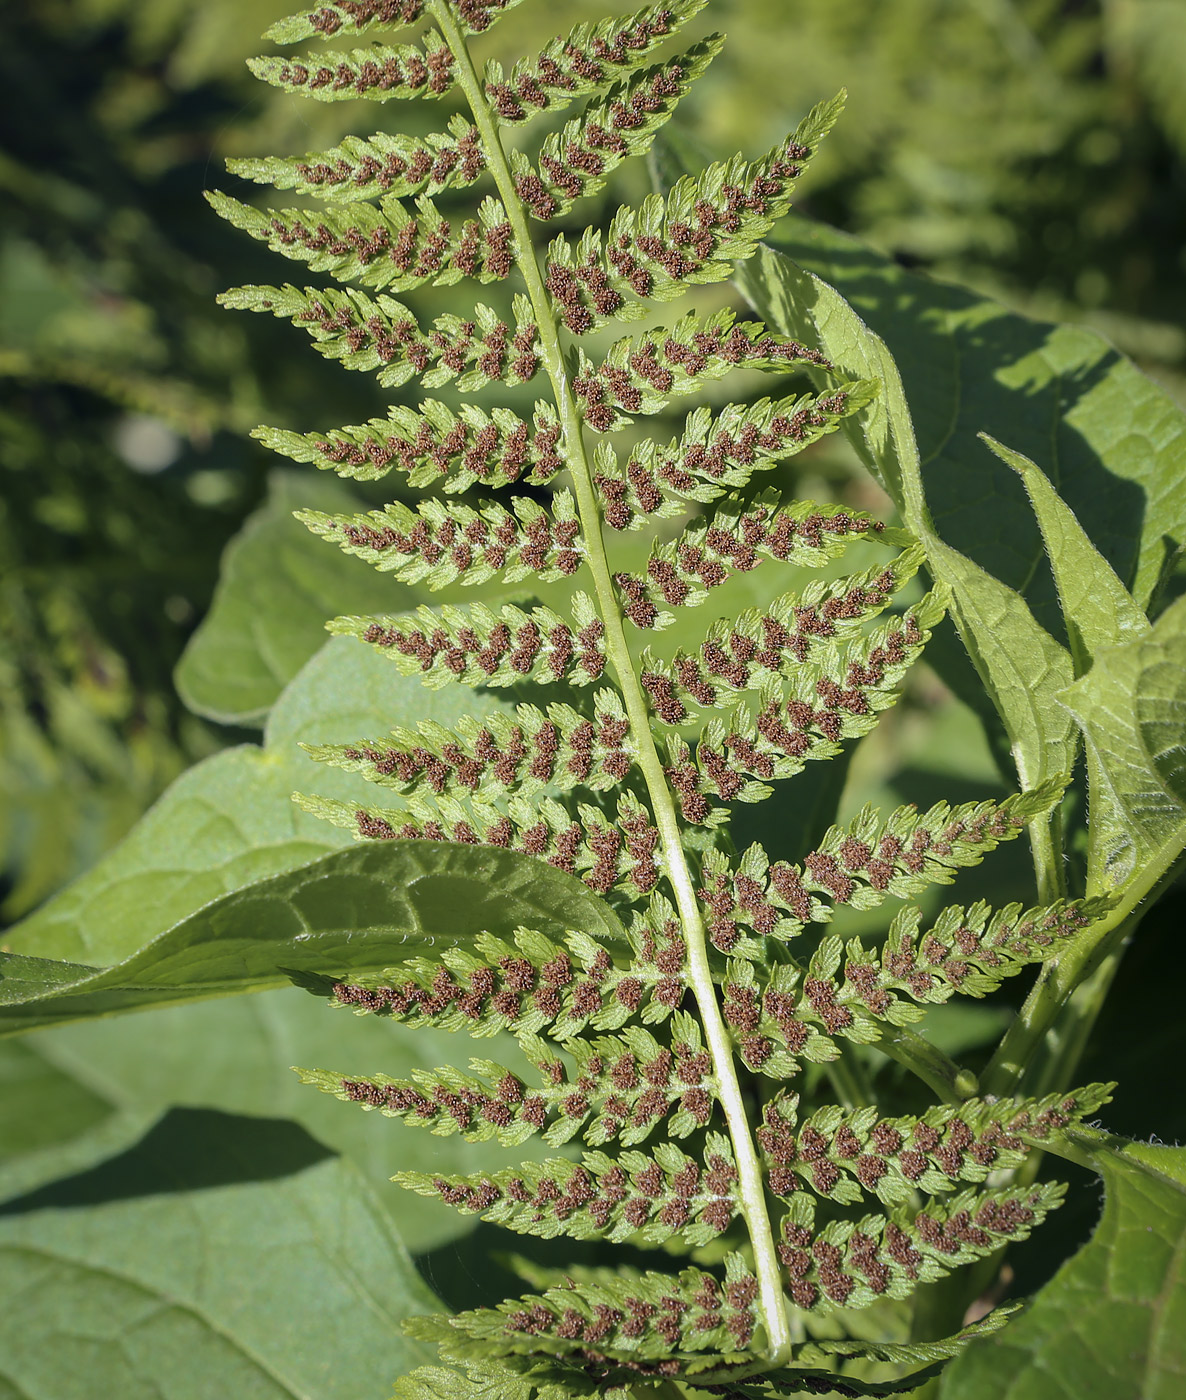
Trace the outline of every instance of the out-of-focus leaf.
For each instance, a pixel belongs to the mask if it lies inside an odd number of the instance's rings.
[[[1186,1149],[1116,1140],[1092,1153],[1106,1185],[1105,1213],[1092,1239],[1037,1295],[1028,1311],[999,1335],[973,1343],[946,1373],[940,1392],[944,1400],[1176,1400],[1186,1389]]]
[[[610,908],[578,879],[525,855],[497,848],[429,841],[368,842],[239,889],[179,922],[115,965],[87,970],[15,954],[0,954],[0,1033],[181,1001],[260,990],[283,984],[287,971],[338,975],[378,970],[409,957],[472,940],[485,930],[504,937],[525,926],[552,935],[576,928],[603,940],[625,939],[624,931]]]
[[[1097,652],[1092,669],[1059,696],[1082,728],[1108,808],[1111,845],[1101,856],[1107,883],[1114,886],[1138,878],[1149,891],[1167,874],[1186,847],[1186,599],[1180,599],[1161,616],[1148,636]]]
[[[383,657],[349,639],[327,641],[270,714],[262,748],[248,744],[227,750],[195,766],[174,783],[121,844],[76,883],[6,934],[6,947],[31,956],[103,964],[119,962],[203,906],[247,884],[302,865],[353,842],[350,833],[301,811],[290,799],[294,788],[363,803],[374,800],[374,788],[357,776],[311,762],[298,744],[345,743],[384,734],[391,726],[429,717],[447,725],[466,713],[491,711],[507,705],[505,698],[473,695],[460,687],[429,693],[414,679],[400,677]]]
[[[0,1215],[0,1339],[5,1393],[61,1400],[86,1394],[133,1400],[187,1400],[202,1395],[271,1400],[327,1396],[364,1400],[387,1393],[393,1374],[429,1359],[423,1347],[400,1334],[403,1318],[439,1306],[415,1270],[390,1221],[359,1174],[293,1124],[181,1110],[166,1117],[132,1150],[87,1172],[9,1204]]]
[[[274,472],[266,504],[250,518],[224,552],[219,582],[210,611],[190,641],[175,673],[181,699],[196,713],[224,723],[261,724],[283,690],[324,643],[326,619],[336,615],[402,611],[414,607],[422,597],[416,590],[378,573],[312,535],[292,514],[298,507],[328,511],[359,508],[359,498],[335,478],[311,472]]]

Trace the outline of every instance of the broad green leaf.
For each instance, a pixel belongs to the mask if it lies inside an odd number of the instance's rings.
[[[856,239],[794,215],[780,225],[779,247],[796,262],[836,288],[874,333],[884,338],[900,373],[918,441],[920,478],[936,531],[948,544],[1024,595],[1040,624],[1060,636],[1057,600],[1043,557],[1042,540],[1025,493],[1013,472],[984,453],[975,436],[987,431],[1038,463],[1141,608],[1147,608],[1168,560],[1186,541],[1186,416],[1165,391],[1095,332],[1082,326],[1047,324],[1019,315],[981,294],[913,274]]]
[[[261,724],[285,687],[325,642],[325,619],[336,615],[402,611],[413,607],[423,598],[419,592],[371,569],[313,536],[292,514],[299,507],[328,511],[361,508],[360,498],[337,479],[313,472],[275,471],[270,478],[268,499],[225,549],[212,606],[187,647],[176,670],[176,685],[183,700],[194,712],[222,723]]]
[[[1170,870],[1186,846],[1186,599],[1180,599],[1164,612],[1147,637],[1099,651],[1092,670],[1061,693],[1060,698],[1081,726],[1116,836],[1111,849],[1104,853],[1106,883],[1115,886],[1136,878],[1151,890]]]
[[[97,1395],[125,1400],[191,1400],[215,1396],[246,1400],[369,1400],[387,1394],[394,1375],[429,1359],[424,1348],[400,1333],[404,1318],[440,1306],[419,1278],[390,1221],[359,1174],[292,1123],[180,1110],[168,1115],[131,1151],[7,1206],[0,1220],[0,1394],[58,1400]]]
[[[577,928],[605,941],[625,937],[613,911],[577,879],[530,857],[497,848],[428,841],[365,842],[295,869],[243,887],[179,922],[115,965],[81,971],[76,964],[63,964],[55,976],[53,965],[20,955],[0,954],[0,1034],[169,1003],[259,990],[284,984],[288,973],[344,974],[378,970],[403,959],[474,939],[485,930],[504,936],[523,926],[553,935]],[[18,975],[5,976],[10,962]]]
[[[1037,1295],[1028,1311],[999,1335],[972,1344],[947,1373],[941,1388],[942,1400],[1177,1400],[1186,1390],[1186,1149],[1117,1141],[1092,1153],[1106,1185],[1104,1214],[1092,1239]]]
[[[1074,514],[1033,461],[985,434],[980,435],[989,448],[1020,475],[1035,511],[1058,592],[1077,675],[1088,670],[1098,649],[1143,637],[1150,631],[1148,620],[1105,559],[1098,553]]]
[[[863,454],[899,507],[907,524],[924,542],[933,574],[952,588],[952,613],[966,647],[1004,722],[1023,786],[1030,787],[1071,768],[1074,748],[1073,728],[1059,712],[1053,697],[1074,678],[1069,654],[1036,622],[1023,596],[942,539],[936,531],[924,492],[920,457],[905,389],[890,350],[835,289],[773,249],[763,248],[739,271],[739,284],[760,315],[776,328],[820,347],[841,374],[879,380],[883,391],[858,418]]]
[[[226,750],[195,766],[175,782],[121,843],[77,882],[6,933],[6,948],[37,957],[100,964],[116,964],[203,906],[243,886],[309,862],[352,843],[351,834],[300,810],[290,799],[294,788],[363,803],[374,800],[374,787],[354,775],[311,762],[298,743],[340,743],[378,737],[394,726],[429,717],[448,725],[464,714],[506,708],[506,697],[475,696],[459,688],[429,693],[417,680],[400,677],[381,655],[349,639],[329,640],[285,692],[269,717],[262,747],[246,745]]]
[[[463,1060],[475,1048],[451,1032],[409,1028],[378,1017],[328,1010],[324,1001],[292,987],[259,994],[156,1009],[133,1016],[72,1023],[0,1042],[0,1202],[87,1168],[134,1143],[160,1114],[174,1106],[290,1119],[363,1172],[409,1248],[418,1252],[438,1247],[475,1228],[476,1220],[395,1187],[389,1179],[399,1170],[473,1173],[508,1164],[499,1144],[469,1144],[459,1135],[442,1140],[377,1114],[360,1113],[329,1096],[310,1092],[288,1067],[304,1063],[333,1063],[400,1077]],[[509,1036],[483,1043],[481,1051],[514,1068],[519,1064],[518,1048]]]

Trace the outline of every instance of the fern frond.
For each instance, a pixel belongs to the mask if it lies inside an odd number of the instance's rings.
[[[536,220],[547,221],[567,212],[578,198],[602,190],[610,173],[628,158],[644,154],[693,82],[705,71],[724,41],[719,34],[702,41],[674,59],[633,74],[613,86],[602,99],[590,103],[582,114],[545,139],[535,167],[522,152],[512,151],[511,164],[517,192],[526,209]]]
[[[588,595],[577,593],[572,600],[572,622],[567,622],[549,607],[534,607],[530,613],[508,603],[496,613],[479,602],[465,606],[444,605],[437,611],[424,607],[404,617],[340,617],[327,625],[332,634],[356,636],[391,658],[402,674],[418,676],[432,689],[457,681],[471,685],[510,686],[527,680],[587,685],[602,679],[605,670],[604,627]]]
[[[830,1312],[836,1308],[867,1308],[881,1298],[907,1298],[919,1284],[941,1278],[957,1266],[990,1255],[1006,1242],[1024,1239],[1062,1201],[1066,1187],[1053,1182],[982,1192],[970,1190],[915,1211],[902,1211],[890,1216],[868,1215],[857,1221],[834,1219],[817,1231],[815,1202],[805,1193],[796,1193],[781,1226],[780,1258],[786,1270],[788,1294],[796,1306],[806,1311]]]
[[[516,1035],[548,1033],[561,1042],[581,1034],[590,1026],[597,1030],[618,1030],[634,1017],[649,1025],[669,1018],[683,1000],[684,986],[682,953],[671,941],[656,949],[649,966],[643,959],[627,964],[578,930],[567,933],[562,945],[533,930],[519,929],[511,942],[482,934],[472,950],[446,949],[438,962],[419,958],[385,971],[346,982],[327,982],[312,988],[327,996],[333,1005],[350,1008],[354,1013],[383,1015],[413,1026],[426,1025],[485,1037],[510,1028]]]
[[[517,60],[508,75],[496,60],[485,65],[484,90],[491,107],[503,124],[522,124],[544,111],[554,111],[592,93],[601,92],[611,82],[642,66],[656,48],[679,31],[704,5],[707,0],[672,0],[666,4],[649,6],[628,16],[581,24],[548,42],[536,57]]]
[[[497,576],[509,583],[532,577],[551,582],[576,574],[585,559],[576,510],[570,493],[562,490],[553,497],[550,512],[527,498],[515,498],[511,512],[494,503],[485,503],[479,511],[467,505],[430,499],[412,509],[398,502],[365,514],[332,514],[310,511],[295,513],[313,532],[409,584],[418,583],[435,590],[456,582],[475,586]]]
[[[726,487],[747,485],[755,472],[765,471],[839,428],[843,419],[859,411],[871,401],[872,385],[858,381],[820,395],[797,395],[774,402],[765,398],[752,405],[729,405],[716,414],[704,407],[688,415],[683,437],[662,448],[649,438],[635,446],[624,470],[609,444],[598,444],[595,480],[602,497],[607,522],[615,529],[637,529],[647,518],[681,512],[685,501],[709,502],[724,495]],[[810,525],[793,514],[776,534],[777,519],[771,522],[771,544],[776,548],[801,528],[810,540],[819,537],[818,521]],[[657,389],[668,382],[663,375],[653,378]],[[640,361],[650,373],[654,366]]]
[[[660,1122],[671,1137],[684,1138],[710,1123],[715,1100],[710,1063],[694,1020],[678,1012],[673,1019],[673,1043],[667,1047],[643,1027],[629,1026],[616,1035],[566,1043],[576,1062],[571,1068],[534,1036],[523,1036],[525,1047],[540,1073],[540,1084],[526,1085],[502,1065],[482,1060],[471,1060],[472,1075],[448,1066],[434,1071],[416,1071],[410,1081],[381,1075],[354,1077],[333,1072],[298,1070],[303,1081],[335,1096],[445,1136],[459,1133],[469,1141],[497,1140],[505,1146],[516,1146],[538,1133],[552,1146],[561,1146],[579,1134],[593,1147],[616,1139],[627,1148],[648,1138]]]
[[[207,199],[220,215],[287,257],[307,263],[312,270],[328,272],[341,282],[356,281],[370,287],[407,291],[427,283],[447,286],[469,277],[483,284],[505,279],[513,269],[515,252],[511,228],[502,205],[491,197],[483,201],[476,219],[467,220],[455,229],[426,198],[419,201],[415,218],[396,200],[385,200],[382,209],[360,204],[328,209],[312,219],[306,210],[261,211],[218,192],[207,192]]]
[[[312,757],[352,771],[401,793],[429,796],[477,797],[487,802],[508,793],[529,796],[543,789],[568,790],[581,785],[600,792],[620,784],[630,772],[635,758],[628,735],[629,725],[620,699],[614,691],[602,690],[596,695],[591,719],[564,705],[551,705],[547,711],[528,705],[518,706],[515,719],[496,713],[481,721],[466,717],[454,731],[424,720],[416,730],[396,729],[385,739],[351,745],[304,746]]]
[[[682,739],[670,739],[668,776],[678,793],[686,821],[703,822],[707,813],[706,800],[710,795],[726,800],[757,800],[769,792],[753,784],[793,776],[807,761],[834,756],[842,742],[862,736],[874,726],[878,713],[894,703],[901,677],[923,646],[944,611],[933,595],[926,595],[915,608],[843,648],[829,648],[824,657],[796,668],[787,687],[770,679],[759,684],[756,713],[741,701],[725,721],[713,720],[702,731],[693,762]],[[688,703],[706,707],[718,704],[716,688],[683,683],[673,668],[653,667],[640,677],[658,723],[678,727],[688,720]]]
[[[515,798],[505,813],[483,802],[464,807],[442,796],[431,803],[411,799],[405,810],[365,807],[319,796],[293,795],[303,809],[372,840],[442,840],[465,844],[487,844],[537,857],[566,872],[578,875],[590,888],[603,895],[615,890],[636,901],[649,897],[660,880],[659,834],[644,805],[629,792],[619,798],[615,821],[596,808],[581,804],[577,818],[550,798],[530,804]]]
[[[424,718],[376,738],[306,750],[390,793],[390,806],[299,796],[300,805],[368,840],[423,840],[515,851],[581,880],[617,917],[618,937],[597,939],[584,927],[502,927],[376,973],[299,979],[343,1010],[481,1038],[511,1032],[534,1069],[522,1076],[485,1059],[397,1078],[303,1071],[321,1090],[433,1132],[514,1146],[536,1137],[569,1155],[472,1174],[402,1173],[402,1186],[521,1233],[700,1251],[697,1267],[673,1274],[623,1269],[526,1270],[527,1298],[412,1326],[470,1372],[459,1385],[488,1400],[563,1400],[673,1381],[692,1390],[764,1400],[799,1393],[891,1394],[912,1381],[852,1383],[816,1368],[849,1356],[909,1366],[954,1353],[965,1334],[926,1354],[885,1342],[796,1343],[785,1304],[818,1314],[894,1299],[1029,1232],[1060,1199],[1061,1187],[1007,1184],[1028,1153],[1104,1103],[1107,1085],[1020,1102],[972,1099],[905,1116],[826,1104],[814,1087],[841,1076],[853,1042],[907,1055],[905,1026],[956,994],[981,996],[1021,969],[1054,956],[1102,911],[1100,901],[946,908],[924,929],[919,909],[903,907],[882,939],[797,938],[843,905],[865,910],[948,881],[1057,803],[1062,782],[1000,801],[856,815],[792,865],[755,846],[730,856],[728,804],[764,800],[777,783],[870,731],[944,612],[945,592],[887,611],[923,560],[917,541],[856,511],[754,492],[755,477],[821,439],[874,401],[876,383],[842,381],[821,353],[726,311],[687,315],[594,352],[565,343],[728,275],[787,209],[796,181],[839,112],[841,98],[815,108],[787,139],[756,160],[734,156],[540,249],[530,223],[564,215],[629,156],[642,153],[721,45],[715,36],[665,60],[659,50],[705,3],[677,0],[576,27],[510,67],[477,67],[467,42],[520,0],[332,0],[272,27],[281,44],[434,24],[416,43],[255,62],[264,80],[324,100],[457,95],[466,106],[433,135],[374,135],[299,159],[234,161],[237,174],[325,200],[316,211],[258,209],[217,193],[217,212],[278,252],[362,290],[258,286],[227,292],[224,305],[290,318],[344,368],[376,371],[381,385],[474,390],[547,378],[532,415],[421,398],[368,422],[325,432],[256,431],[275,451],[361,481],[397,472],[422,501],[299,516],[312,531],[411,586],[580,580],[562,605],[489,599],[392,616],[336,618],[329,630],[367,642],[430,687],[473,686],[474,712],[448,728]],[[633,649],[628,629],[658,630],[758,563],[827,566],[857,538],[894,546],[897,556],[714,621],[667,661]],[[812,371],[816,390],[693,410],[672,442],[589,443],[739,370]],[[522,277],[507,320],[487,305],[425,321],[387,293],[504,279]],[[606,535],[713,503],[713,512],[611,565]],[[532,685],[587,687],[580,696],[484,711],[482,690]],[[583,111],[509,148],[499,132],[582,100]],[[460,212],[431,201],[489,176],[494,192]],[[425,1393],[445,1397],[459,1372],[433,1372]],[[509,491],[503,501],[455,499],[472,486]]]
[[[788,1200],[804,1189],[842,1205],[855,1205],[871,1194],[887,1205],[908,1205],[919,1191],[934,1195],[951,1191],[962,1182],[981,1183],[992,1173],[1021,1166],[1036,1144],[1046,1141],[1050,1135],[1097,1112],[1109,1100],[1113,1084],[1096,1084],[1070,1094],[1053,1094],[1023,1105],[1010,1101],[969,1100],[958,1106],[940,1105],[919,1116],[883,1118],[874,1107],[851,1111],[829,1105],[798,1122],[798,1095],[780,1095],[765,1106],[757,1137],[767,1164],[769,1189]]]
[[[411,1335],[438,1343],[446,1356],[475,1358],[536,1354],[595,1362],[602,1384],[664,1375],[664,1363],[709,1352],[735,1354],[750,1344],[758,1327],[754,1306],[758,1285],[739,1255],[727,1257],[725,1283],[703,1270],[688,1268],[676,1276],[651,1272],[613,1276],[601,1272],[596,1279],[585,1278],[578,1289],[556,1288],[487,1309],[438,1318],[417,1319],[408,1327]]]
[[[486,169],[486,159],[477,128],[460,116],[452,117],[445,132],[422,137],[381,132],[367,139],[351,136],[329,151],[309,153],[302,158],[240,158],[227,161],[227,170],[246,179],[341,203],[371,199],[380,196],[399,198],[465,188],[476,182]]]
[[[645,315],[651,302],[668,302],[684,295],[691,286],[724,280],[733,274],[735,260],[750,256],[762,238],[787,211],[797,182],[818,143],[834,123],[843,107],[843,95],[816,107],[793,134],[755,163],[738,158],[708,166],[699,176],[682,178],[665,198],[652,194],[639,209],[620,207],[603,241],[600,231],[587,231],[575,249],[563,237],[551,244],[545,280],[557,314],[570,331],[580,336],[614,321],[630,321]]]
[[[676,541],[655,541],[644,574],[617,573],[614,577],[625,601],[626,614],[640,627],[655,627],[665,607],[698,607],[709,600],[710,592],[736,573],[752,572],[766,559],[802,567],[824,567],[842,554],[855,541],[863,539],[889,545],[910,545],[910,537],[900,530],[890,530],[865,514],[840,509],[825,515],[813,502],[799,502],[781,509],[777,493],[768,492],[746,505],[734,499],[703,523],[685,530]]]
[[[531,425],[506,409],[496,408],[491,414],[465,403],[456,414],[439,401],[423,399],[417,411],[398,405],[391,407],[388,418],[322,433],[303,434],[267,427],[257,428],[253,434],[273,450],[298,461],[337,471],[340,476],[357,480],[376,480],[396,469],[407,474],[407,484],[415,489],[439,482],[443,491],[453,495],[475,484],[503,488],[519,482],[541,486],[553,480],[565,465],[559,450],[562,429],[552,406],[538,401]]]
[[[454,87],[454,55],[437,31],[429,31],[421,45],[377,45],[350,51],[310,53],[297,58],[265,56],[247,60],[253,75],[279,89],[324,101],[345,101],[365,97],[375,101],[417,98],[441,98]]]
[[[373,27],[396,29],[416,24],[425,14],[425,0],[334,0],[318,5],[315,9],[290,16],[276,22],[265,33],[264,38],[279,43],[295,43],[306,39],[360,34]],[[452,7],[466,33],[482,33],[505,13],[518,5],[523,0],[451,0]]]
[[[472,321],[446,314],[435,319],[432,332],[424,333],[406,306],[384,295],[374,301],[361,292],[308,288],[303,291],[289,284],[283,287],[259,286],[241,287],[220,295],[219,302],[225,306],[288,318],[307,329],[319,352],[353,370],[379,370],[379,383],[396,388],[418,375],[427,389],[455,380],[460,391],[472,391],[497,380],[511,386],[529,381],[539,371],[538,328],[526,299],[517,294],[514,300],[514,330],[490,308],[478,303]]]
[[[392,1179],[400,1185],[520,1233],[550,1238],[629,1240],[641,1245],[661,1245],[677,1238],[692,1247],[701,1247],[726,1231],[738,1214],[735,1193],[737,1175],[728,1139],[712,1131],[706,1135],[702,1166],[671,1143],[660,1143],[650,1155],[628,1150],[613,1158],[602,1152],[585,1152],[578,1165],[564,1158],[530,1163],[489,1174],[452,1176],[410,1172],[399,1173]]]
[[[827,369],[831,367],[821,354],[785,337],[771,333],[760,323],[736,321],[733,311],[723,310],[707,317],[687,314],[671,328],[659,328],[614,343],[601,365],[596,365],[579,349],[578,374],[572,379],[572,390],[585,422],[592,430],[605,433],[626,425],[633,414],[653,414],[664,410],[672,396],[700,391],[704,384],[721,378],[741,366],[788,371],[801,365]],[[817,412],[842,416],[847,396],[838,391],[817,401]]]

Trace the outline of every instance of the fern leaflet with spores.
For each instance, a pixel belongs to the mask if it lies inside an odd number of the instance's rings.
[[[525,1235],[621,1241],[692,1256],[685,1268],[582,1272],[495,1307],[411,1324],[459,1368],[445,1384],[517,1394],[581,1394],[682,1382],[716,1394],[883,1393],[917,1383],[829,1379],[828,1367],[853,1356],[895,1364],[942,1361],[962,1339],[920,1353],[886,1344],[806,1344],[795,1318],[895,1299],[1030,1232],[1061,1199],[1057,1184],[1017,1186],[996,1175],[1105,1101],[1101,1085],[1035,1102],[988,1102],[967,1093],[913,1118],[854,1103],[803,1110],[792,1084],[809,1064],[843,1067],[855,1044],[901,1047],[926,1005],[987,990],[1077,936],[1092,907],[949,906],[929,927],[907,902],[879,944],[804,934],[844,905],[868,909],[950,879],[1054,806],[1060,785],[998,801],[859,815],[793,864],[729,843],[729,814],[870,731],[944,613],[940,591],[897,603],[923,558],[911,537],[859,512],[748,489],[754,479],[831,432],[870,402],[878,386],[849,380],[710,410],[693,399],[738,370],[830,372],[820,352],[723,310],[654,323],[660,306],[730,274],[787,209],[797,181],[840,111],[839,100],[817,106],[787,140],[757,159],[721,161],[581,234],[537,235],[649,145],[722,44],[717,35],[661,56],[705,0],[676,0],[575,29],[512,66],[477,69],[468,42],[519,0],[343,0],[279,22],[269,33],[278,43],[379,34],[370,47],[255,61],[264,80],[318,100],[462,97],[468,108],[437,135],[354,138],[300,160],[234,161],[237,174],[324,201],[315,209],[265,210],[215,193],[217,212],[283,254],[345,287],[252,286],[225,294],[226,305],[289,318],[344,367],[377,372],[381,386],[532,387],[533,416],[422,397],[366,424],[311,433],[258,430],[278,452],[362,480],[398,473],[420,499],[362,513],[302,513],[311,531],[382,570],[427,589],[573,582],[563,601],[477,601],[332,622],[429,686],[513,687],[532,699],[444,727],[433,720],[309,752],[373,781],[382,799],[366,807],[306,796],[307,807],[369,839],[449,841],[508,848],[572,874],[628,915],[626,938],[608,946],[573,928],[560,940],[528,927],[324,989],[334,1004],[410,1024],[519,1038],[531,1076],[484,1058],[403,1079],[318,1070],[304,1076],[323,1091],[430,1131],[513,1147],[537,1136],[571,1154],[467,1176],[401,1173],[401,1185]],[[851,550],[860,556],[851,572],[702,625],[699,642],[666,658],[630,646],[740,573],[830,565]],[[511,298],[426,320],[392,295],[425,287],[513,282]],[[639,573],[610,569],[609,541],[700,505],[710,509],[673,537],[656,538]],[[685,398],[693,404],[678,438],[617,447],[610,435]],[[529,146],[504,144],[504,131],[579,102],[576,114]],[[646,317],[649,325],[596,352],[584,336]],[[458,223],[446,201],[485,181],[478,207]]]

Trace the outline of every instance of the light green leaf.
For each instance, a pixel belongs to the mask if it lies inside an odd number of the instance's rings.
[[[1145,637],[1150,629],[1148,620],[1105,559],[1099,554],[1074,514],[1033,461],[983,433],[981,438],[1003,462],[1019,473],[1034,508],[1058,592],[1077,675],[1089,670],[1098,649]]]
[[[8,1206],[0,1224],[0,1354],[4,1359],[0,1394],[62,1400],[87,1395],[133,1400],[194,1400],[200,1396],[233,1396],[237,1400],[369,1400],[387,1393],[393,1374],[429,1359],[425,1349],[400,1333],[404,1318],[440,1305],[420,1280],[391,1223],[358,1173],[291,1123],[182,1111],[168,1115],[132,1151]]]
[[[414,607],[423,596],[416,590],[366,568],[316,538],[292,514],[298,507],[329,511],[360,509],[361,499],[337,479],[312,472],[275,471],[270,477],[268,500],[249,519],[224,552],[212,607],[189,643],[176,670],[176,685],[183,701],[196,713],[220,722],[247,725],[262,723],[280,693],[324,643],[326,618],[345,613],[396,612]]]
[[[924,493],[920,456],[902,379],[887,345],[871,331],[836,290],[773,249],[764,248],[740,270],[739,283],[752,304],[772,326],[821,348],[842,375],[879,380],[883,391],[857,418],[863,454],[899,507],[908,526],[923,540],[934,576],[952,587],[952,613],[966,647],[1004,722],[1022,784],[1027,788],[1071,769],[1074,749],[1073,727],[1059,713],[1053,697],[1074,678],[1069,655],[1035,620],[1023,596],[945,542],[935,529]]]
[[[507,1165],[504,1151],[496,1144],[470,1144],[459,1135],[443,1141],[377,1114],[360,1113],[328,1096],[310,1093],[288,1066],[304,1063],[336,1063],[405,1078],[456,1060],[466,1047],[452,1032],[407,1028],[382,1018],[328,1010],[324,1001],[292,987],[264,993],[151,1010],[134,1016],[70,1023],[0,1043],[0,1202],[85,1169],[134,1143],[157,1117],[171,1106],[217,1109],[229,1113],[288,1118],[351,1162],[368,1178],[407,1246],[417,1252],[440,1246],[472,1230],[477,1222],[438,1202],[413,1196],[389,1181],[398,1170],[473,1174]],[[485,1042],[485,1052],[518,1070],[519,1054],[510,1036]]]
[[[339,975],[380,970],[400,960],[474,939],[485,930],[503,937],[524,926],[553,936],[575,928],[604,941],[626,937],[614,913],[579,880],[527,856],[497,848],[426,841],[362,843],[301,867],[241,888],[184,919],[114,966],[83,971],[75,964],[52,965],[20,955],[0,954],[0,1034],[163,1004],[247,992],[282,985],[290,972]]]
[[[290,799],[294,788],[361,803],[373,800],[374,788],[357,776],[313,763],[297,745],[348,742],[385,733],[390,727],[428,717],[448,726],[465,713],[482,713],[506,707],[506,698],[466,694],[459,687],[430,695],[416,680],[399,677],[381,655],[348,639],[329,640],[285,692],[269,717],[262,748],[250,744],[224,751],[195,766],[175,782],[118,847],[78,881],[6,934],[6,948],[32,956],[97,964],[116,964],[203,906],[247,884],[302,865],[353,842],[351,834],[302,812]]]
[[[1111,848],[1101,854],[1096,884],[1117,886],[1133,878],[1151,890],[1162,880],[1186,848],[1186,599],[1180,599],[1163,613],[1147,637],[1098,652],[1093,669],[1058,696],[1082,727],[1114,837]]]
[[[1093,1238],[1037,1295],[1028,1311],[1001,1334],[972,1344],[947,1373],[940,1392],[944,1400],[1177,1400],[1186,1390],[1186,1149],[1114,1141],[1092,1153],[1106,1187],[1104,1214]]]

